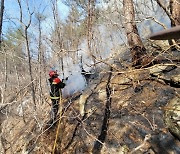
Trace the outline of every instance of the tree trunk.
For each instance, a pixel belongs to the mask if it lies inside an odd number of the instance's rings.
[[[169,3],[170,7],[170,12],[173,19],[172,21],[171,19],[171,26],[173,27],[179,25],[180,25],[180,0],[170,0],[170,5]]]
[[[64,66],[63,51],[63,41],[61,26],[59,25],[61,25],[58,12],[58,5],[57,0],[54,4],[53,2],[53,15],[55,22],[55,27],[57,38],[56,37],[57,41],[56,39],[57,45],[56,43],[57,48],[56,49],[58,52],[59,66],[61,69],[63,76],[64,79]]]
[[[2,30],[2,25],[3,21],[4,7],[4,0],[1,0],[1,6],[0,10],[1,8],[0,13],[0,44],[1,46],[2,38],[1,40]]]
[[[14,69],[16,73],[17,82],[18,86],[18,89],[20,89],[20,79],[19,74],[17,68],[17,66],[15,60],[15,53],[13,56]]]
[[[180,0],[170,0],[169,4],[170,8],[171,18],[171,27],[177,26],[180,25]],[[172,40],[169,40],[169,44],[172,45],[173,45],[173,44]],[[180,43],[180,41],[176,40],[175,39],[176,43]],[[176,50],[176,48],[174,47],[172,47],[172,50]]]
[[[28,38],[28,34],[27,29],[28,31],[28,26],[26,26],[25,29],[25,35],[26,45],[28,57],[29,72],[31,83],[31,89],[33,102],[35,106],[34,107],[35,110],[36,108],[35,95],[34,82],[33,83],[34,79],[33,81],[32,69],[31,58],[29,44]]]
[[[179,25],[180,25],[180,10],[179,12],[180,8],[180,0],[169,0],[169,4],[170,10],[166,9],[168,8],[166,7],[165,6],[160,0],[156,0],[156,1],[158,4],[165,12],[169,18],[171,22],[171,27],[173,27]],[[172,45],[174,44],[172,40],[169,39],[168,41],[170,46],[174,46]],[[173,47],[170,49],[174,50],[175,48]]]
[[[43,55],[42,57],[42,52],[41,43],[42,45],[41,38],[42,34],[41,29],[41,20],[39,16],[38,21],[39,36],[38,50],[38,54],[39,68],[39,76],[38,74],[39,80],[39,98],[40,96],[39,101],[39,105],[42,101],[42,79],[41,81],[42,75],[42,59]]]
[[[8,77],[7,73],[8,67],[7,69],[8,65],[7,55],[5,51],[5,66],[4,70],[5,70],[4,74],[5,78],[4,83],[4,93],[5,93],[7,89],[7,85]]]
[[[87,26],[87,39],[88,51],[92,57],[93,52],[92,51],[92,45],[93,33],[92,29],[93,25],[93,21],[95,9],[95,0],[88,0],[88,6],[87,10],[88,8],[87,12],[88,11]],[[93,58],[94,65],[96,63],[95,60],[96,62],[95,58],[91,57]]]
[[[143,44],[139,35],[137,27],[135,21],[135,14],[134,10],[133,1],[131,0],[123,0],[123,6],[124,10],[125,22],[126,26],[125,27],[126,31],[127,39],[129,46],[129,47],[131,51],[132,58],[132,62],[133,66],[138,66],[138,67],[143,65],[143,58],[146,53],[146,50]]]

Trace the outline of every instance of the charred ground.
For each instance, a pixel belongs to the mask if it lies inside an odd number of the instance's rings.
[[[89,83],[82,93],[77,93],[70,97],[62,100],[63,108],[60,120],[61,120],[56,146],[55,153],[84,153],[141,153],[180,153],[180,143],[178,139],[178,134],[169,133],[173,129],[168,129],[168,125],[166,119],[168,112],[172,110],[173,106],[168,106],[168,103],[175,99],[178,100],[176,105],[179,106],[179,72],[180,72],[178,63],[173,63],[159,64],[146,68],[137,69],[127,68],[120,66],[120,61],[116,63],[117,59],[112,63],[108,63],[111,65],[102,67],[89,78]],[[31,110],[31,101],[23,100],[26,105],[21,116],[17,110],[17,106],[16,102],[1,109],[5,113],[10,113],[1,115],[1,133],[3,134],[1,138],[2,151],[6,153],[33,153],[38,154],[51,153],[53,150],[54,143],[57,132],[58,121],[51,127],[47,127],[46,123],[48,122],[50,106],[46,103],[41,104],[36,115],[32,115]],[[179,131],[179,111],[176,106],[177,116],[173,124]],[[6,115],[10,116],[7,119]],[[46,101],[50,103],[49,99]]]

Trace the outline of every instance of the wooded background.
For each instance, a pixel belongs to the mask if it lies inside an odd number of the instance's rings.
[[[1,50],[0,55],[1,81],[1,100],[3,105],[5,103],[10,91],[18,93],[20,89],[29,84],[31,88],[33,101],[35,105],[35,99],[42,101],[42,91],[47,89],[47,73],[52,67],[61,72],[62,79],[73,72],[72,66],[85,67],[88,71],[97,66],[98,62],[122,50],[122,46],[131,51],[131,55],[129,55],[129,60],[132,61],[132,66],[142,66],[148,64],[153,60],[151,56],[151,51],[147,50],[144,45],[147,41],[148,34],[173,26],[180,25],[180,10],[179,0],[134,0],[126,0],[122,1],[114,0],[109,1],[103,0],[65,0],[61,1],[55,0],[36,1],[20,0],[7,1],[1,0],[0,21],[0,40]],[[68,8],[66,12],[67,16],[62,16],[63,13],[62,6]]]

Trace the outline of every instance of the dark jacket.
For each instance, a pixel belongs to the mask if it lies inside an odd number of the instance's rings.
[[[60,97],[60,89],[65,87],[65,84],[57,77],[53,77],[55,78],[49,78],[50,86],[51,91],[50,92],[50,98],[53,99],[59,99]]]

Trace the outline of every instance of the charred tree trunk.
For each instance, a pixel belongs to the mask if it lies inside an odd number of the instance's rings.
[[[129,47],[131,51],[132,58],[132,62],[133,66],[142,66],[144,62],[143,63],[143,59],[146,53],[146,50],[139,35],[137,27],[135,21],[135,14],[134,10],[133,1],[131,0],[123,0],[123,6],[124,10],[125,22],[126,26],[125,27],[126,31],[127,39],[129,46]]]
[[[1,0],[1,6],[0,10],[1,8],[0,13],[0,44],[1,46],[2,38],[1,40],[2,30],[2,25],[3,21],[4,7],[4,0]]]
[[[179,25],[180,25],[180,0],[170,0],[170,5],[169,3],[170,8],[170,12],[173,19],[172,21],[171,19],[171,26],[173,27]]]

